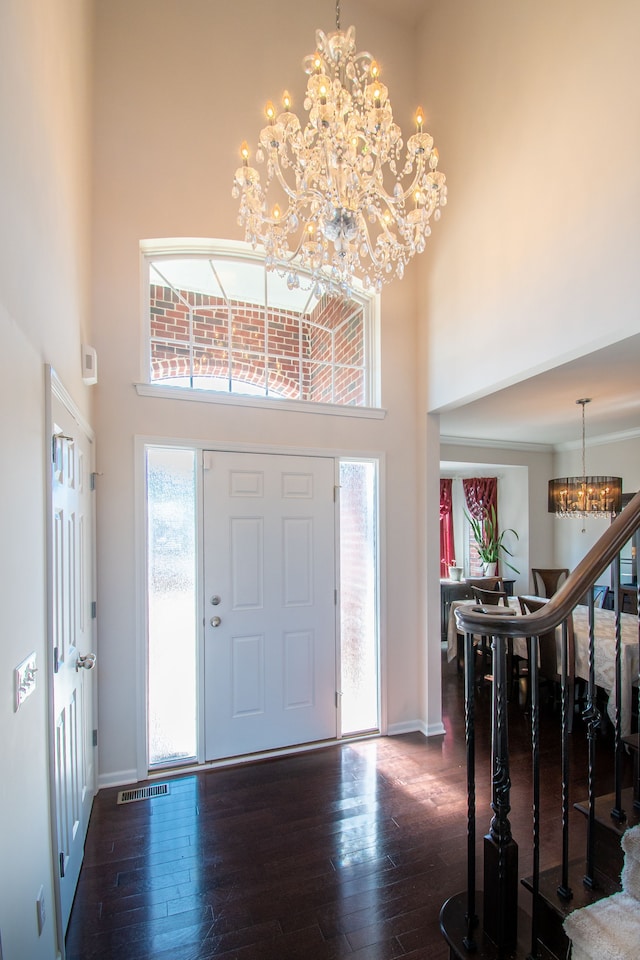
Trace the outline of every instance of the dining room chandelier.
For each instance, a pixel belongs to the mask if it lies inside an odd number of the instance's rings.
[[[582,406],[582,476],[557,478],[549,481],[548,496],[548,511],[562,517],[584,518],[589,517],[611,517],[620,512],[622,504],[622,481],[621,477],[605,476],[587,476],[585,465],[585,408],[592,398],[583,398],[575,401]]]
[[[309,276],[317,294],[350,294],[356,277],[365,288],[380,292],[384,283],[403,277],[406,264],[423,250],[431,231],[430,220],[437,221],[448,199],[445,177],[438,169],[438,153],[429,134],[423,130],[425,112],[419,107],[415,115],[416,131],[408,138],[404,160],[402,131],[394,121],[387,88],[381,81],[381,68],[370,53],[355,51],[355,28],[340,29],[340,1],[336,2],[336,31],[328,34],[316,30],[316,51],[302,60],[308,78],[304,108],[309,114],[304,126],[293,111],[290,94],[284,91],[280,113],[269,100],[265,108],[266,124],[260,132],[255,161],[266,166],[264,185],[257,170],[249,164],[250,154],[246,140],[241,147],[242,164],[235,172],[233,197],[240,200],[238,223],[245,228],[245,239],[253,245],[264,244],[266,268],[282,273],[291,289],[301,286],[300,272]]]

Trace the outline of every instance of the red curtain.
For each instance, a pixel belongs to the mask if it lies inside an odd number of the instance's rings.
[[[443,579],[448,577],[448,568],[455,560],[452,502],[452,479],[440,479],[440,538],[441,570],[440,575]]]
[[[475,519],[482,519],[484,512],[493,506],[496,512],[497,519],[497,478],[493,477],[486,477],[484,478],[473,478],[463,479],[463,487],[467,508],[470,515]]]
[[[468,513],[475,519],[481,520],[487,510],[494,506],[496,518],[496,530],[498,529],[497,514],[497,477],[486,477],[484,478],[473,478],[463,479],[463,489]]]

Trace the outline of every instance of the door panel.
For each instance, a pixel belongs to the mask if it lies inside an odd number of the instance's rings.
[[[204,461],[205,696],[205,757],[213,759],[336,737],[336,675],[334,513],[334,461],[327,458],[205,452]],[[212,607],[211,597],[220,597],[220,602]]]
[[[93,623],[90,610],[93,579],[93,508],[90,478],[93,443],[54,391],[52,397],[51,548],[50,554],[51,610],[51,640],[52,644],[54,728],[53,733],[54,790],[61,930],[66,930],[83,856],[84,844],[95,787],[93,732],[93,673],[78,666],[78,657],[91,651],[94,646]]]

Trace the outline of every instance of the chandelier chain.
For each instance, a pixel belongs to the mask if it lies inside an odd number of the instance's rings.
[[[336,28],[338,31],[341,29],[340,22],[340,0],[336,0]]]
[[[586,443],[585,420],[585,404],[590,401],[585,399],[578,401],[582,407],[582,473],[583,477],[586,477],[586,464],[585,447]]]

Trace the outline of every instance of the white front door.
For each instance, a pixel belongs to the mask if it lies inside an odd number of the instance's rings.
[[[91,658],[82,659],[94,650],[94,621],[92,617],[93,581],[93,495],[91,491],[92,441],[54,387],[51,402],[51,460],[50,489],[51,545],[49,563],[51,606],[50,641],[52,645],[51,660],[53,675],[53,765],[56,849],[61,933],[66,930],[83,856],[84,843],[95,787],[93,700],[95,678]]]
[[[334,475],[334,460],[326,458],[253,454],[204,452],[205,759],[209,760],[332,738],[337,736]]]

